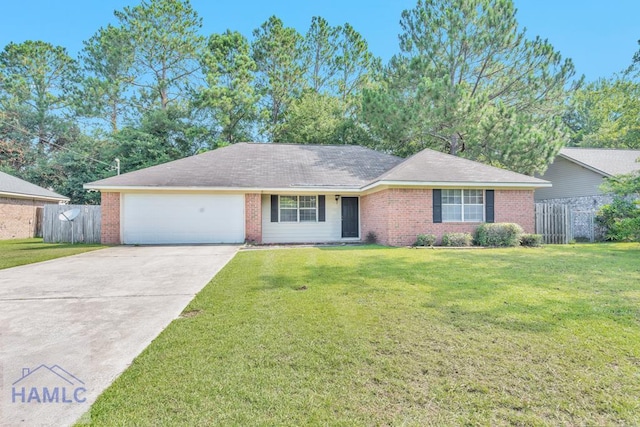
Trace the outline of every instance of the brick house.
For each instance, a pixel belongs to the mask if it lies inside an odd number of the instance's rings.
[[[441,237],[445,232],[472,232],[482,222],[516,222],[528,232],[534,232],[534,190],[551,185],[546,181],[427,149],[409,158],[405,159],[357,146],[338,146],[241,143],[172,162],[86,184],[85,188],[102,192],[102,241],[107,244],[234,243],[248,241],[258,243],[310,243],[363,241],[369,233],[374,233],[380,243],[394,246],[409,245],[415,241],[417,234],[428,233]]]
[[[42,208],[45,203],[61,203],[68,202],[69,198],[0,171],[0,240],[26,238],[35,237],[38,220],[38,208]]]

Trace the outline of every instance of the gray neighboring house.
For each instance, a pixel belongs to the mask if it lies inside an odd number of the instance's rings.
[[[539,177],[551,182],[553,187],[535,189],[535,202],[570,205],[572,210],[574,233],[575,237],[589,237],[593,231],[592,221],[595,214],[600,207],[612,201],[612,196],[601,192],[600,187],[605,179],[613,176],[632,173],[640,170],[640,150],[619,149],[573,148],[563,148],[544,174]]]
[[[59,204],[68,202],[69,198],[0,171],[0,240],[26,238],[30,238],[36,235],[38,220],[38,208],[43,208],[45,203]]]

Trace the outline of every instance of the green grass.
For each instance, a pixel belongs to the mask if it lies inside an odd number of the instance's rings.
[[[104,246],[100,245],[78,244],[71,244],[61,243],[57,244],[49,243],[43,243],[42,239],[32,239],[0,240],[0,269],[2,269],[64,257],[103,248]]]
[[[417,425],[640,425],[640,246],[634,244],[548,246],[541,249],[449,250],[392,249],[375,247],[242,251],[194,300],[185,311],[186,316],[173,322],[99,398],[92,408],[91,418],[95,425]]]

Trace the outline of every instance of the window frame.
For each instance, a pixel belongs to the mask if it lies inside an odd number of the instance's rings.
[[[319,201],[317,195],[278,195],[278,222],[283,223],[319,223]],[[296,212],[296,219],[287,219],[283,220],[283,211],[290,212],[295,209]],[[283,197],[286,200],[291,200],[295,198],[295,207],[294,209],[293,204],[283,207],[282,203]],[[301,205],[301,198],[310,198],[306,200],[312,201],[313,206],[310,207]],[[301,212],[313,212],[313,219],[302,219]]]
[[[486,199],[484,189],[464,189],[458,188],[456,189],[442,189],[441,199],[442,219],[442,223],[483,223],[486,219]],[[467,219],[465,216],[465,206],[474,206],[476,207],[481,206],[481,210],[482,214],[480,219]],[[444,207],[452,207],[450,206],[458,207],[460,215],[459,216],[460,219],[451,219],[447,218],[447,209]],[[482,203],[465,203],[465,197],[477,197],[478,193],[482,199]],[[459,198],[460,203],[446,203],[445,200],[450,197]],[[464,193],[468,192],[473,192],[478,192],[472,196]],[[459,192],[459,194],[455,194],[452,196],[447,192]]]

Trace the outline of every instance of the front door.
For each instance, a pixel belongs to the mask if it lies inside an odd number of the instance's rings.
[[[342,205],[342,238],[355,238],[359,237],[359,218],[358,197],[341,197]]]

